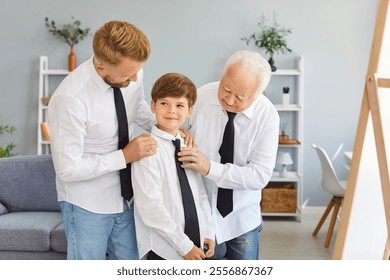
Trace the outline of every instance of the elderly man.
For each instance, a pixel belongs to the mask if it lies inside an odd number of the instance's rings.
[[[268,62],[255,52],[241,50],[235,53],[227,60],[220,81],[207,84],[198,89],[198,100],[194,108],[189,124],[190,131],[197,141],[198,149],[190,148],[183,148],[179,154],[183,163],[183,167],[195,170],[202,174],[211,206],[216,225],[216,237],[217,245],[214,258],[219,259],[249,260],[258,258],[259,233],[262,228],[261,209],[260,211],[261,191],[270,180],[274,166],[278,144],[279,117],[274,105],[262,94],[271,79],[271,70]]]

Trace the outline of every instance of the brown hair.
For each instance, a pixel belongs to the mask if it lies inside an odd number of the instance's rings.
[[[96,57],[114,65],[119,64],[122,57],[128,57],[139,62],[143,62],[147,60],[151,52],[149,40],[144,33],[133,24],[123,21],[111,21],[106,23],[95,32],[93,40],[93,50]]]
[[[196,87],[190,79],[183,75],[178,73],[167,73],[162,76],[154,83],[151,94],[152,94],[152,100],[156,103],[158,99],[169,97],[176,97],[178,98],[183,97],[187,98],[189,107],[191,107],[195,104],[197,96],[196,95]]]

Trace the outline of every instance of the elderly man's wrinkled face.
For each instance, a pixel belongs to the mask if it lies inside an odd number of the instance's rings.
[[[218,91],[218,98],[222,107],[227,111],[236,113],[241,112],[251,106],[256,97],[257,90],[259,89],[260,83],[258,76],[254,75],[247,70],[240,66],[237,62],[236,64],[231,65],[221,79]]]

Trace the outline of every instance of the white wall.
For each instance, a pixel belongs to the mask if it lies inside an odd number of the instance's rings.
[[[69,49],[65,43],[56,40],[47,31],[43,21],[46,16],[60,24],[69,22],[72,16],[82,21],[82,27],[90,27],[94,31],[106,21],[114,19],[130,21],[143,29],[150,39],[152,46],[152,56],[145,66],[145,87],[148,94],[154,80],[165,72],[176,71],[188,75],[197,86],[218,79],[225,59],[233,52],[241,48],[256,49],[245,45],[239,38],[256,30],[256,24],[263,13],[269,18],[275,12],[281,25],[291,27],[293,32],[287,39],[294,53],[274,57],[279,67],[291,66],[294,56],[303,55],[305,60],[304,180],[303,198],[309,206],[324,206],[329,198],[321,189],[319,183],[320,167],[314,152],[310,147],[312,142],[324,147],[331,155],[342,145],[348,150],[352,149],[371,44],[378,0],[212,0],[185,1],[181,0],[109,0],[2,0],[0,12],[0,51],[1,55],[0,78],[1,91],[0,112],[0,124],[14,124],[18,130],[12,138],[0,136],[0,145],[12,141],[17,144],[16,153],[21,154],[36,154],[36,140],[38,92],[38,64],[40,55],[48,55],[51,68],[65,68]],[[76,50],[80,62],[91,56],[91,37],[78,44]],[[342,163],[343,159],[340,154],[335,160],[336,171],[343,177],[347,175]]]

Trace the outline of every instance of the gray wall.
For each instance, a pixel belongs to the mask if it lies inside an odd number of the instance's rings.
[[[81,20],[83,27],[90,27],[94,31],[106,21],[114,19],[130,21],[140,27],[149,36],[152,46],[152,55],[145,67],[145,84],[147,96],[154,80],[164,73],[170,71],[182,72],[190,77],[197,86],[218,79],[225,59],[233,52],[242,48],[257,50],[253,47],[247,47],[240,38],[253,32],[262,12],[269,18],[275,12],[281,25],[292,28],[293,34],[287,37],[290,46],[295,52],[287,55],[277,55],[275,59],[280,67],[292,66],[294,57],[302,55],[305,61],[304,164],[303,199],[308,206],[325,206],[329,198],[321,189],[319,180],[320,170],[318,160],[310,145],[314,143],[324,147],[332,157],[341,146],[344,151],[352,149],[370,51],[378,0],[223,0],[200,0],[194,1],[172,0],[159,1],[155,0],[33,0],[2,0],[0,12],[1,93],[0,110],[0,124],[14,124],[18,130],[12,137],[0,136],[0,145],[12,141],[17,144],[16,153],[21,154],[36,154],[39,55],[48,55],[50,68],[66,68],[69,49],[65,43],[56,40],[47,31],[43,20],[47,16],[61,25],[70,21],[71,16]],[[78,61],[82,62],[91,56],[91,36],[76,46]],[[343,158],[340,153],[333,162],[341,178],[346,178],[346,171],[343,165]]]

